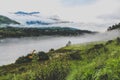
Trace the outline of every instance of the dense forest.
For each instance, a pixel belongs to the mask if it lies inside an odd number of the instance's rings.
[[[118,38],[114,40],[110,40],[106,42],[98,42],[83,44],[69,45],[59,49],[58,50],[50,49],[50,51],[46,53],[44,52],[38,52],[34,50],[32,52],[25,56],[19,57],[15,62],[15,63],[0,67],[0,80],[120,80],[120,38]]]
[[[27,36],[28,37],[35,36],[50,35],[56,35],[67,36],[71,36],[69,35],[74,36],[75,36],[89,33],[90,34],[94,33],[96,32],[92,32],[87,30],[81,30],[73,28],[65,27],[46,27],[34,28],[30,28],[24,27],[26,28],[22,27],[1,27],[0,30],[0,36],[1,38],[12,37],[26,37]]]

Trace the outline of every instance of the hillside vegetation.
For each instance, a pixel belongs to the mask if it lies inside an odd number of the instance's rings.
[[[98,42],[94,43],[82,44],[71,45],[61,48],[57,50],[51,49],[48,53],[42,52],[36,52],[35,50],[31,53],[25,56],[18,58],[14,64],[3,66],[0,67],[0,80],[120,80],[120,38],[118,38],[114,40],[110,40],[106,42]]]

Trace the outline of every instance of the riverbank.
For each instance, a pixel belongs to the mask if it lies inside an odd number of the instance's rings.
[[[10,79],[17,80],[21,79],[24,80],[29,79],[34,80],[38,79],[45,80],[80,80],[94,80],[92,79],[99,80],[104,80],[102,79],[108,80],[115,79],[119,80],[120,78],[119,74],[120,69],[119,65],[120,61],[120,38],[118,38],[114,40],[110,40],[106,42],[102,42],[92,43],[80,45],[81,44],[75,45],[73,45],[61,48],[56,50],[52,50],[47,53],[47,54],[44,52],[33,52],[25,56],[23,56],[17,59],[16,62],[16,63],[0,67],[0,79]]]

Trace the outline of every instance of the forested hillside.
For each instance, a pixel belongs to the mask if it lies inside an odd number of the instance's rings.
[[[12,20],[9,18],[5,16],[0,15],[0,25],[3,24],[19,24],[19,23],[13,20]]]
[[[53,35],[68,36],[76,36],[86,34],[91,34],[96,33],[91,31],[85,30],[81,30],[73,28],[65,27],[42,27],[38,28],[40,27],[36,28],[32,28],[20,27],[3,27],[1,28],[0,29],[0,36],[1,38],[12,37],[26,37],[39,36],[43,36],[48,35],[46,36]]]

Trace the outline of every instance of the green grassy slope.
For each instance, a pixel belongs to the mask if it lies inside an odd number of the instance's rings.
[[[54,50],[49,51],[47,54],[43,52],[35,53],[34,52],[26,56],[20,57],[22,58],[17,59],[15,64],[12,64],[5,66],[0,67],[0,80],[120,80],[120,38],[118,38],[114,40],[110,40],[106,42],[101,43],[96,43],[80,44],[68,46],[54,51]]]

